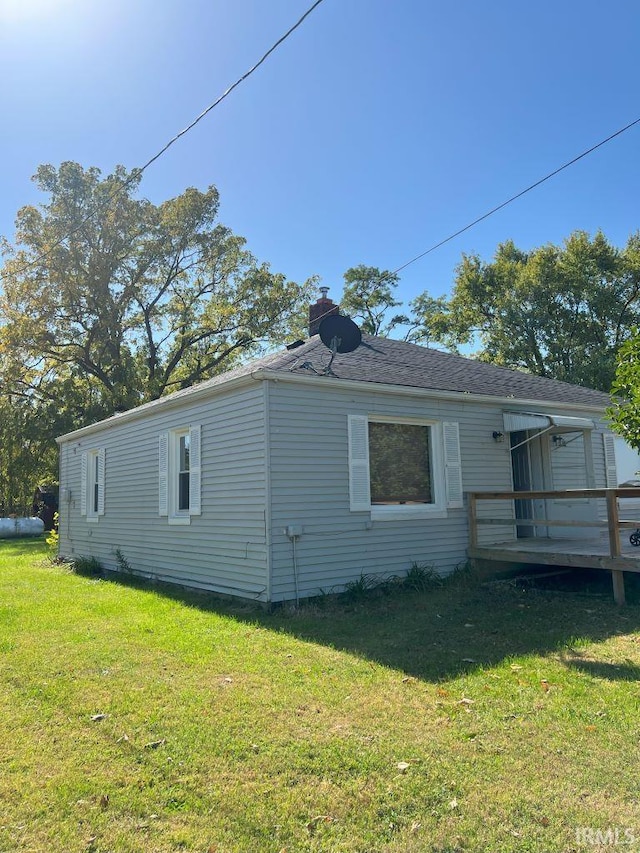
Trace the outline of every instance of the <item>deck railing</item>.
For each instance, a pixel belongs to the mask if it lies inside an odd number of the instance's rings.
[[[640,520],[628,520],[620,518],[619,503],[620,499],[631,498],[640,499],[640,488],[608,488],[606,489],[581,489],[546,491],[476,492],[467,492],[469,527],[469,543],[471,552],[478,547],[478,526],[489,525],[524,527],[554,527],[597,528],[608,530],[609,554],[611,558],[621,557],[620,528],[640,528]],[[554,519],[536,516],[518,518],[514,517],[487,517],[478,515],[478,504],[482,501],[534,501],[548,500],[604,499],[606,507],[606,520],[584,519]],[[612,570],[612,575],[615,599],[621,604],[624,600],[624,584],[622,571]]]

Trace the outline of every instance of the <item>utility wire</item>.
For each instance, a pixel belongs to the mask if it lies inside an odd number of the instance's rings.
[[[640,123],[640,117],[633,121],[545,176],[465,226],[392,271],[395,274],[428,255],[489,217],[569,167],[628,130]]]
[[[141,167],[133,169],[128,178],[112,193],[108,197],[104,205],[94,208],[81,220],[79,224],[56,241],[44,252],[15,270],[19,273],[37,264],[50,256],[53,251],[82,228],[92,218],[109,204],[116,200],[134,181],[138,181],[147,168],[160,158],[169,148],[192,129],[206,116],[225,99],[243,82],[255,72],[267,59],[305,20],[324,0],[316,0],[304,13],[264,54],[254,65],[231,85],[212,103],[208,106],[186,127],[178,133]]]
[[[206,115],[223,101],[233,90],[258,69],[273,52],[295,31],[323,0],[316,0],[290,29],[277,41],[272,46],[250,69],[235,82],[219,97],[211,104],[207,107],[185,128],[177,134],[155,155],[144,164],[140,169],[136,170],[137,174],[141,174],[154,162],[160,157],[179,139],[199,123]]]

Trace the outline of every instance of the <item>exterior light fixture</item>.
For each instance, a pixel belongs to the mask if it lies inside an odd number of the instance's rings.
[[[493,439],[496,443],[499,443],[504,441],[504,435],[502,432],[498,431],[493,431],[492,435]]]

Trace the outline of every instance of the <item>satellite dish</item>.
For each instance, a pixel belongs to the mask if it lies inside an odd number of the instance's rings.
[[[347,317],[335,314],[325,317],[321,322],[319,326],[319,336],[326,347],[331,350],[334,355],[337,353],[348,353],[353,351],[359,347],[362,340],[362,336],[359,328],[352,320]]]

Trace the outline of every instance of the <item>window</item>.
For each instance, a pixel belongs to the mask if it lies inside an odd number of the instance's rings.
[[[432,468],[430,452],[431,436],[431,427],[423,425],[370,421],[368,425],[371,501],[372,505],[389,505],[430,504],[434,502],[434,494],[432,486]]]
[[[179,512],[188,511],[190,506],[190,436],[188,432],[178,436],[177,447],[178,458],[177,463],[178,480],[177,485],[178,489],[177,508]]]
[[[159,438],[159,514],[167,517],[170,524],[190,524],[191,516],[200,514],[200,426],[189,426],[162,433]]]
[[[87,521],[97,522],[100,515],[104,515],[105,471],[105,452],[104,448],[88,450],[82,454],[81,461],[81,514],[87,517]]]
[[[403,519],[446,516],[448,508],[462,508],[462,490],[458,424],[372,416],[350,415],[348,421],[349,435],[350,507],[352,511],[370,511],[372,519]]]

